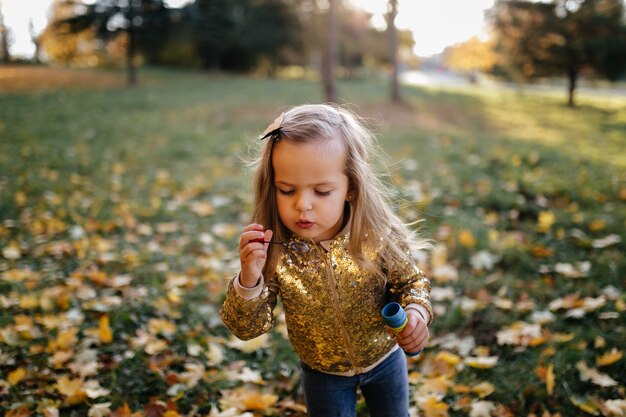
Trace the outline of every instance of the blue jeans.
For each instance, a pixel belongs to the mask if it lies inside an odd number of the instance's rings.
[[[371,417],[401,417],[408,416],[409,401],[408,396],[408,375],[406,358],[402,349],[398,349],[375,368],[368,372],[350,377],[338,376],[327,374],[313,370],[305,364],[301,364],[302,370],[302,384],[309,417],[356,417],[357,387],[359,387],[365,399],[368,410]]]

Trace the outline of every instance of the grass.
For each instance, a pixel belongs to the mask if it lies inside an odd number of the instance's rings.
[[[79,72],[81,82],[69,85],[76,74],[57,70],[32,73],[30,80],[0,93],[0,410],[7,415],[44,414],[45,407],[60,408],[61,415],[84,415],[99,403],[118,411],[126,403],[132,411],[205,415],[232,407],[255,415],[301,415],[297,363],[280,330],[252,347],[235,343],[217,316],[228,276],[237,270],[236,233],[248,217],[252,199],[240,157],[270,121],[289,105],[323,101],[318,83],[147,69],[140,72],[140,85],[124,89],[122,73]],[[626,343],[626,99],[579,96],[579,107],[563,106],[564,97],[499,90],[403,88],[406,106],[387,103],[388,86],[381,80],[349,80],[338,83],[341,97],[372,122],[392,171],[388,179],[398,197],[398,210],[405,220],[425,219],[423,233],[439,244],[424,267],[433,278],[433,300],[438,315],[432,326],[433,341],[423,356],[411,361],[412,403],[426,415],[466,415],[479,401],[490,401],[498,415],[611,415],[611,400],[625,400],[626,363],[622,355],[616,360],[595,361],[613,352],[618,357]],[[603,386],[580,369],[580,361],[615,382]],[[107,393],[85,389],[84,383],[95,379]],[[477,364],[472,358],[497,358],[497,366]],[[21,80],[29,80],[27,69],[15,69]],[[493,393],[480,391],[481,383],[491,384]],[[107,318],[112,340],[106,338]]]

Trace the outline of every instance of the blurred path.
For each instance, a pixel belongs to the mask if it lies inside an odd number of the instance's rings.
[[[442,70],[412,70],[403,72],[400,77],[401,82],[407,85],[423,86],[430,87],[464,87],[472,85],[467,77],[453,72]],[[551,83],[518,84],[509,82],[501,82],[479,76],[477,86],[489,88],[503,88],[512,90],[533,91],[561,93],[566,91],[566,87],[563,81],[555,81]],[[610,97],[626,97],[626,85],[619,83],[614,85],[600,86],[594,86],[591,81],[581,80],[577,89],[577,93]]]

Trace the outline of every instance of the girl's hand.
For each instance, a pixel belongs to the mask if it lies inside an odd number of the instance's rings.
[[[251,224],[245,227],[239,242],[239,252],[241,265],[240,284],[245,287],[252,287],[256,286],[262,274],[262,271],[266,261],[267,250],[269,245],[268,243],[252,242],[256,240],[270,241],[274,232],[270,230],[264,230],[264,226],[257,224]]]
[[[405,309],[408,320],[406,327],[396,336],[396,340],[402,349],[407,352],[417,352],[426,347],[429,339],[429,332],[427,322],[417,310],[413,309]]]

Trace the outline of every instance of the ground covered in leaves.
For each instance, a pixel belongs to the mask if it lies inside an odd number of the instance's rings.
[[[240,227],[248,221],[251,199],[242,159],[250,142],[286,105],[322,101],[317,83],[143,70],[138,88],[126,89],[112,74],[90,83],[91,90],[60,88],[67,74],[54,70],[46,78],[38,67],[32,78],[54,86],[42,91],[25,82],[0,94],[0,414],[8,416],[166,416],[304,416],[296,359],[289,347],[280,311],[277,327],[270,334],[246,343],[234,339],[221,323],[218,313],[228,279],[238,268],[236,242]],[[564,96],[486,89],[449,90],[405,89],[406,106],[389,106],[385,82],[355,80],[339,84],[341,96],[371,121],[391,164],[388,181],[396,192],[399,212],[407,222],[423,218],[422,233],[436,241],[435,250],[420,261],[433,280],[432,298],[436,314],[430,345],[410,366],[412,414],[428,416],[626,416],[626,258],[626,99],[580,97],[577,109],[564,107]],[[367,415],[359,401],[359,416]]]

